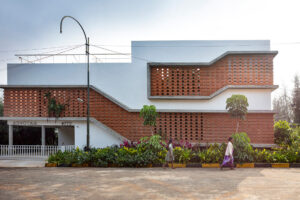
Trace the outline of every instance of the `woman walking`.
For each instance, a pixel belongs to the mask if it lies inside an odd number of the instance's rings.
[[[170,139],[167,146],[167,150],[168,150],[167,154],[165,158],[165,162],[163,166],[164,169],[167,163],[168,165],[171,161],[172,165],[173,170],[174,169],[173,162],[174,161],[173,148],[172,139]]]
[[[233,150],[232,137],[229,137],[227,146],[223,162],[221,166],[221,171],[223,168],[224,167],[230,167],[231,169],[235,169],[233,168],[234,166]]]

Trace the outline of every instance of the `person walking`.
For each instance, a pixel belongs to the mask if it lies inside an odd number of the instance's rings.
[[[173,163],[174,161],[173,148],[172,139],[170,139],[167,146],[167,150],[168,150],[167,154],[165,158],[165,162],[163,166],[164,169],[168,163],[169,164],[171,161],[172,165],[172,169],[174,169]]]
[[[223,167],[231,167],[229,168],[234,169],[234,165],[233,150],[234,150],[232,142],[232,137],[229,137],[228,140],[228,142],[224,158],[223,163],[221,165],[221,169],[222,171]]]

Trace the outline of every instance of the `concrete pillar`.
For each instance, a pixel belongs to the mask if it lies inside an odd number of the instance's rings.
[[[9,125],[9,145],[13,145],[13,125]]]
[[[44,147],[45,143],[45,133],[46,135],[45,131],[45,127],[44,124],[41,128],[41,143]]]

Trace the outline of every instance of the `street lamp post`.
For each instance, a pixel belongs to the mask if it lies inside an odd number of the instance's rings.
[[[90,111],[90,107],[89,109],[90,103],[90,88],[89,65],[89,38],[87,37],[85,32],[82,26],[79,22],[79,21],[74,18],[75,17],[69,16],[65,16],[61,19],[60,26],[60,33],[62,33],[62,28],[63,20],[66,18],[70,18],[77,22],[78,24],[81,28],[84,34],[84,35],[86,42],[86,46],[87,64],[87,141],[86,150],[89,150],[90,146]]]

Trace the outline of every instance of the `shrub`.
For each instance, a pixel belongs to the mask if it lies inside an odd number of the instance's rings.
[[[288,122],[287,121],[283,121],[279,120],[279,121],[275,123],[274,128],[274,139],[276,144],[283,145],[287,145],[291,144],[291,140],[290,135],[291,129]]]
[[[175,162],[184,163],[186,163],[190,161],[192,157],[191,149],[183,148],[179,147],[175,147],[174,150],[174,152]]]
[[[242,132],[241,133],[237,133],[232,135],[233,139],[234,153],[234,157],[235,161],[240,163],[249,162],[253,162],[253,149],[251,145],[250,144],[250,139],[246,133]]]
[[[214,144],[209,146],[208,148],[198,152],[197,154],[201,163],[220,163],[222,162],[225,151],[226,145],[224,142],[222,145]]]
[[[284,151],[278,150],[276,151],[274,151],[268,155],[267,160],[268,162],[275,163],[287,163],[289,162],[286,155]]]
[[[265,149],[261,150],[255,149],[253,156],[254,154],[254,160],[255,162],[260,163],[268,162],[269,154],[270,156],[270,151]]]

